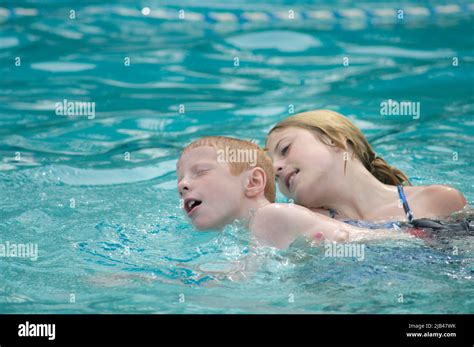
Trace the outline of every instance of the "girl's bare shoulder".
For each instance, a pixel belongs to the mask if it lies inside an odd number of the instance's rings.
[[[463,194],[453,187],[446,185],[428,185],[430,186],[407,187],[404,188],[408,202],[417,215],[416,210],[426,211],[427,212],[422,214],[430,214],[434,216],[447,216],[455,212],[460,210],[466,206],[467,202]]]

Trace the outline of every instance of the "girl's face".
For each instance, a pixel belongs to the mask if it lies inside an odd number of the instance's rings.
[[[281,192],[289,199],[293,199],[295,203],[308,207],[321,207],[320,203],[330,194],[334,186],[342,176],[344,167],[343,156],[343,150],[337,147],[333,147],[323,143],[315,133],[306,129],[295,127],[288,127],[271,133],[267,140],[268,153],[273,161],[278,186]]]

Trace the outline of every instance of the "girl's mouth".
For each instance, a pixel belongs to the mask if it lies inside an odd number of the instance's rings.
[[[285,178],[285,183],[288,190],[289,192],[290,190],[290,186],[294,180],[294,176],[295,177],[298,172],[299,174],[299,169],[297,169],[294,171],[289,173]]]

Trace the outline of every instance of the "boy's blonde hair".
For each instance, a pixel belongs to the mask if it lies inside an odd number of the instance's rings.
[[[181,155],[185,154],[191,150],[199,147],[208,146],[215,148],[217,150],[232,150],[236,151],[245,150],[254,150],[256,154],[256,162],[254,163],[244,161],[234,162],[228,162],[230,170],[233,175],[238,175],[247,170],[256,167],[263,169],[266,175],[266,183],[264,191],[264,195],[266,199],[273,203],[275,200],[275,190],[274,171],[272,161],[262,148],[252,142],[223,136],[207,136],[194,141],[187,146],[183,151]]]
[[[342,115],[336,112],[328,110],[315,110],[297,114],[286,118],[278,123],[269,131],[268,136],[274,131],[283,129],[289,127],[295,127],[307,129],[311,131],[320,138],[324,144],[331,145],[324,136],[320,136],[323,134],[333,141],[334,145],[342,149],[346,149],[346,140],[351,145],[355,155],[370,173],[381,182],[386,184],[393,185],[404,184],[411,185],[407,176],[400,170],[395,167],[390,165],[382,158],[376,155],[373,149],[361,131],[348,119]]]

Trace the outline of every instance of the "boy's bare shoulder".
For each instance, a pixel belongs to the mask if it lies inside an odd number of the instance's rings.
[[[310,225],[314,224],[315,220],[317,214],[306,208],[295,204],[272,203],[258,209],[255,215],[253,223],[255,228],[264,229],[268,232],[271,230],[273,234],[281,232],[285,234],[292,234],[297,233],[302,229]]]
[[[260,239],[266,241],[267,244],[281,248],[286,247],[292,238],[293,231],[295,228],[295,221],[300,217],[300,213],[296,212],[306,209],[299,206],[286,204],[272,203],[259,208],[256,212],[250,226],[251,232]]]
[[[297,216],[302,214],[311,215],[313,212],[304,207],[293,204],[279,203],[270,203],[258,209],[255,218],[262,220],[269,220],[273,223],[280,222],[285,222],[290,221]]]
[[[285,204],[274,203],[270,203],[262,207],[257,210],[253,218],[251,226],[254,233],[261,234],[267,230],[269,225],[274,225],[275,221],[279,226],[283,222],[285,222],[286,208]],[[280,221],[280,223],[277,222]]]

